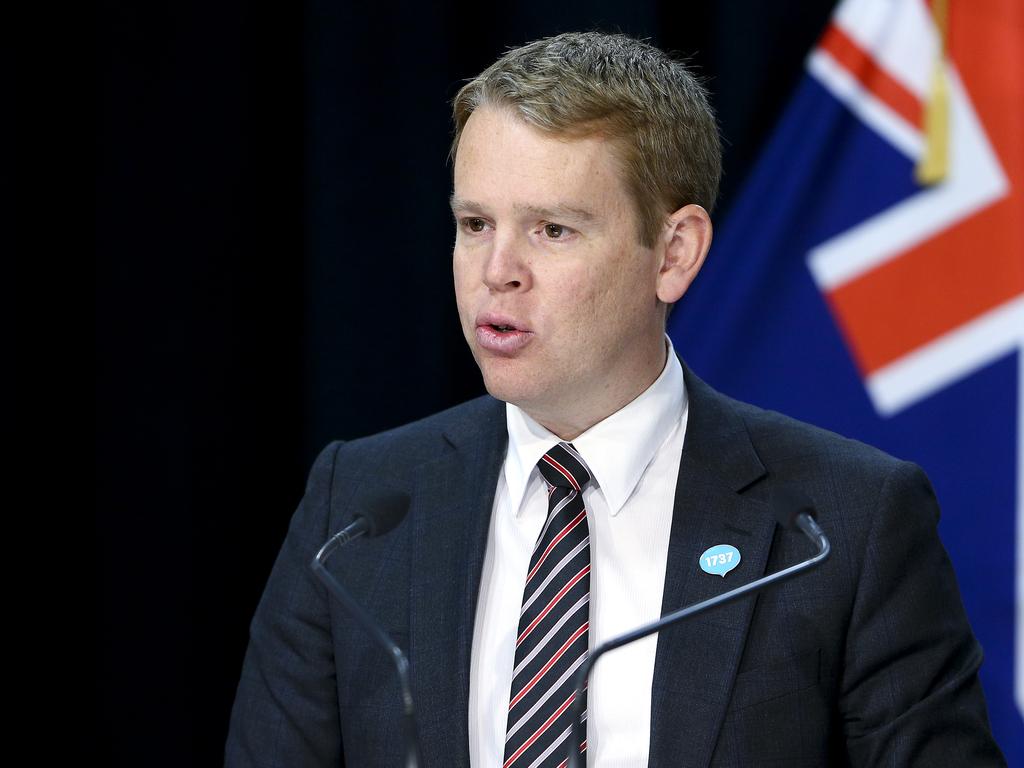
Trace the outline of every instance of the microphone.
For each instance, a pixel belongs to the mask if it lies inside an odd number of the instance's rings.
[[[811,502],[804,493],[792,487],[781,487],[772,496],[773,510],[779,523],[785,528],[790,529],[795,527],[801,531],[819,547],[820,558],[819,562],[827,557],[830,551],[830,543],[817,522],[816,513]]]
[[[407,513],[410,502],[407,494],[395,491],[382,491],[365,503],[365,511],[356,512],[354,521],[336,534],[322,547],[315,559],[323,563],[333,550],[347,544],[363,535],[371,538],[388,533],[402,521]]]
[[[816,513],[810,500],[797,488],[783,487],[772,494],[772,505],[778,522],[785,528],[796,528],[805,534],[816,546],[817,552],[810,558],[716,596],[666,615],[657,621],[640,627],[628,633],[612,639],[597,647],[576,672],[576,690],[571,709],[572,714],[571,729],[568,751],[567,768],[579,768],[579,729],[581,724],[583,691],[591,670],[599,658],[608,652],[648,636],[682,620],[774,584],[787,580],[820,564],[831,554],[831,544],[815,519]]]
[[[333,596],[337,599],[387,653],[394,663],[401,687],[403,706],[403,728],[406,768],[419,768],[420,754],[414,706],[409,678],[409,663],[405,654],[379,626],[375,621],[349,594],[344,588],[325,568],[326,559],[336,550],[363,536],[374,537],[388,533],[403,520],[408,511],[410,500],[407,494],[395,491],[383,491],[364,502],[363,511],[356,513],[354,521],[337,533],[326,542],[309,565],[316,575]]]

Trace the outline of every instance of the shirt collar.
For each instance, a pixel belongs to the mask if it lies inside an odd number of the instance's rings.
[[[632,494],[648,465],[682,419],[688,406],[682,369],[670,339],[666,336],[668,351],[665,367],[656,381],[638,397],[576,438],[571,442],[586,462],[596,483],[601,487],[611,515],[616,517]],[[536,464],[560,439],[515,405],[506,403],[506,418],[509,437],[509,447],[504,472],[511,508],[517,516],[521,513],[522,501]]]

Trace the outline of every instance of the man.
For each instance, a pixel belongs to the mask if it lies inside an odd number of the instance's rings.
[[[360,542],[330,567],[409,655],[425,766],[556,766],[574,748],[593,766],[1000,765],[976,674],[982,658],[964,615],[951,568],[936,534],[937,503],[921,470],[859,444],[723,397],[682,366],[664,335],[667,313],[695,278],[709,249],[720,164],[716,126],[704,92],[685,68],[649,46],[621,35],[564,34],[513,50],[461,90],[454,103],[454,281],[463,330],[491,395],[398,430],[326,449],[318,459],[253,623],[227,745],[229,766],[397,765],[401,761],[400,702],[387,658],[323,591],[307,565],[325,539],[352,519],[362,501],[379,488],[401,489],[413,499],[406,521],[386,537]],[[804,558],[811,548],[802,536],[778,529],[770,506],[773,496],[793,486],[812,498],[835,552],[818,572],[707,614],[602,658],[585,692],[585,738],[571,744],[572,675],[591,648],[622,632]],[[732,546],[738,564],[724,579],[701,570],[701,554],[720,543]]]

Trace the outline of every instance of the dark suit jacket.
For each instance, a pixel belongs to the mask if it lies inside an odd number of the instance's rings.
[[[991,736],[977,674],[983,655],[969,628],[949,561],[936,533],[938,510],[930,485],[921,470],[864,445],[726,398],[685,371],[691,407],[676,492],[663,605],[666,613],[798,561],[814,551],[803,535],[779,529],[767,502],[776,486],[796,485],[814,501],[834,554],[820,569],[761,594],[716,609],[659,635],[653,685],[650,766],[975,766],[1004,765]],[[330,600],[308,566],[325,539],[345,525],[376,485],[405,489],[413,500],[407,519],[388,535],[360,542],[336,554],[329,567],[408,653],[426,768],[468,765],[469,668],[475,610],[493,497],[507,442],[503,403],[485,397],[397,430],[325,449],[317,460],[253,621],[226,747],[227,766],[397,766],[401,764],[400,701],[392,666],[381,650]],[[743,561],[724,579],[700,570],[697,557],[707,548],[723,542],[738,547]]]

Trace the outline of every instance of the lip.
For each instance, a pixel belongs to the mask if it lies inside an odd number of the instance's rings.
[[[477,315],[475,323],[477,327],[486,326],[508,326],[513,328],[518,331],[527,332],[531,332],[526,323],[510,315],[496,312],[482,312]]]
[[[510,316],[490,312],[478,315],[476,319],[476,340],[481,349],[496,355],[507,357],[513,357],[523,350],[533,339],[534,333],[525,327],[523,323]],[[500,331],[494,326],[508,326],[512,330]]]

